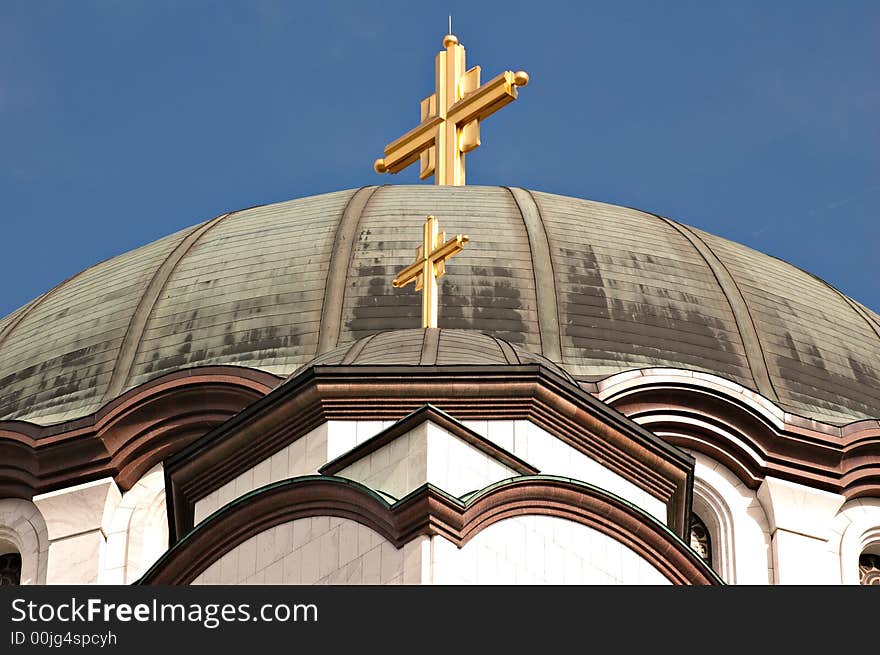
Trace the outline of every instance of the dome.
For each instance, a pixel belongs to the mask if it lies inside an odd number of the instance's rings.
[[[546,358],[515,346],[497,337],[469,330],[447,329],[419,329],[409,329],[382,331],[336,348],[308,362],[297,369],[288,379],[294,377],[299,371],[314,365],[371,366],[375,365],[404,366],[441,366],[508,365],[538,364],[570,381],[575,382],[564,369]]]
[[[426,214],[438,216],[442,231],[467,233],[472,241],[449,263],[441,284],[440,328],[484,333],[559,364],[577,380],[597,380],[625,370],[664,367],[704,371],[759,392],[792,414],[836,424],[880,416],[880,317],[817,278],[785,262],[666,218],[629,208],[511,187],[370,186],[227,213],[86,269],[0,321],[0,418],[51,424],[87,415],[128,389],[173,370],[209,364],[239,365],[286,376],[315,358],[377,332],[419,328],[421,303],[413,287],[392,288],[393,275],[412,261]]]

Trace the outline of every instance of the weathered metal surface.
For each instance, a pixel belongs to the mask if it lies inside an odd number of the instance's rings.
[[[632,368],[664,366],[711,371],[749,387],[755,387],[731,309],[712,272],[693,246],[669,224],[645,212],[542,193],[534,193],[550,242],[556,276],[564,362],[568,370],[576,375],[601,376]]]
[[[435,187],[420,185],[387,187],[378,192],[362,214],[358,241],[351,263],[344,307],[342,335],[339,342],[344,343],[390,327],[415,328],[421,325],[421,300],[411,286],[395,290],[391,283],[398,271],[410,264],[427,214],[433,214],[459,232],[470,235],[468,247],[451,260],[440,283],[439,328],[480,329],[532,350],[541,350],[537,322],[537,306],[528,237],[517,207],[508,190],[496,187]]]
[[[129,380],[130,387],[172,370],[198,364],[225,363],[259,368],[280,374],[315,355],[323,296],[335,231],[343,210],[354,191],[345,191],[245,210],[232,215],[201,238],[177,266],[151,313]]]
[[[836,423],[880,417],[880,316],[794,266],[742,246],[640,211],[532,191],[527,221],[510,191],[502,187],[384,186],[348,216],[352,250],[332,256],[343,213],[358,190],[349,190],[235,212],[207,230],[192,228],[93,266],[0,321],[0,419],[20,419],[49,424],[89,414],[112,396],[169,371],[205,364],[241,365],[286,375],[315,357],[323,325],[326,347],[345,346],[377,332],[413,328],[392,345],[380,334],[344,350],[356,362],[437,363],[526,363],[542,350],[542,335],[558,330],[558,359],[569,373],[594,379],[630,369],[661,366],[707,371],[759,391],[770,382],[783,409],[806,417]],[[420,229],[428,213],[472,238],[467,248],[450,261],[440,285],[439,332],[426,341],[420,325],[420,302],[412,287],[393,289],[394,274],[411,262]],[[327,286],[331,263],[339,271],[332,291]],[[333,349],[314,361],[328,363],[338,354]],[[475,332],[449,339],[453,327]]]
[[[731,241],[695,230],[699,233],[736,279],[755,323],[772,377],[782,382],[776,385],[781,405],[789,411],[834,422],[846,422],[854,416],[877,417],[880,406],[880,340],[870,323],[846,301],[839,292],[817,278],[781,260],[767,256]]]
[[[90,413],[100,406],[100,400],[109,382],[129,322],[148,283],[167,255],[186,234],[187,230],[100,263],[75,276],[30,307],[26,316],[9,332],[0,348],[0,417],[25,419],[45,424],[58,422]]]
[[[530,364],[539,364],[567,379],[572,379],[560,366],[544,357],[519,348],[490,335],[470,330],[427,328],[414,328],[379,332],[342,346],[321,355],[302,366],[323,365],[414,365],[432,366]]]

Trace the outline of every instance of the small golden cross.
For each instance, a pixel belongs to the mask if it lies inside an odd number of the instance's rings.
[[[438,290],[437,279],[445,274],[445,260],[460,252],[469,240],[467,235],[459,234],[445,242],[445,232],[438,232],[438,221],[433,215],[429,215],[424,226],[423,245],[418,248],[415,262],[402,270],[392,282],[393,287],[400,288],[415,280],[415,291],[422,290],[422,328],[436,328],[438,320]]]
[[[419,125],[385,147],[385,157],[376,160],[374,167],[378,173],[397,173],[420,158],[420,180],[434,175],[436,184],[465,186],[465,154],[480,146],[479,122],[517,98],[516,86],[525,86],[529,80],[528,73],[505,71],[481,86],[480,81],[481,68],[476,66],[465,72],[465,49],[454,35],[448,34],[442,42],[446,49],[436,55],[436,80],[435,93],[421,101],[421,121]]]

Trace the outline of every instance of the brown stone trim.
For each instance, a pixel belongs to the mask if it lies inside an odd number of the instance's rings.
[[[865,421],[828,433],[817,430],[820,425],[787,422],[781,428],[753,407],[721,392],[698,384],[652,382],[648,375],[643,385],[627,389],[623,394],[609,398],[608,402],[621,412],[677,445],[701,452],[724,464],[748,486],[754,489],[768,475],[842,494],[849,499],[869,495],[880,496],[880,426],[873,421]],[[742,444],[759,456],[759,461]]]
[[[540,472],[528,463],[468,428],[452,417],[429,404],[426,404],[376,435],[347,452],[322,466],[319,470],[322,475],[335,475],[357,461],[386,445],[425,422],[431,422],[435,424],[521,475],[534,475]]]
[[[172,540],[193,528],[194,503],[328,420],[398,420],[428,403],[459,419],[528,419],[667,504],[670,524],[679,535],[686,533],[689,514],[693,459],[618,413],[565,379],[538,365],[493,366],[317,366],[304,370],[263,399],[170,458],[165,465],[174,517],[169,526]]]
[[[423,486],[391,506],[363,485],[340,478],[309,476],[288,480],[261,488],[236,501],[202,523],[169,551],[139,580],[138,584],[188,584],[223,555],[248,539],[276,525],[311,516],[333,516],[353,520],[372,529],[399,548],[419,535],[441,535],[461,547],[487,527],[507,518],[525,515],[544,515],[560,517],[596,529],[633,550],[675,584],[719,585],[723,583],[688,546],[654,518],[622,500],[590,485],[560,478],[538,477],[516,478],[490,487],[465,504],[428,485]]]
[[[168,456],[222,423],[269,392],[279,381],[275,376],[256,370],[223,366],[214,366],[183,370],[159,377],[127,392],[89,416],[58,426],[40,426],[19,421],[0,422],[0,497],[30,498],[34,495],[104,477],[113,477],[123,491],[133,485],[141,475]]]

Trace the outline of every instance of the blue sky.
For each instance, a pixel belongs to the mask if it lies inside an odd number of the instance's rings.
[[[668,216],[791,261],[879,312],[880,202],[880,3],[874,2],[392,2],[291,2],[3,1],[0,9],[0,317],[87,266],[229,210],[375,183],[419,184],[416,166],[394,177],[375,175],[371,165],[386,143],[417,123],[420,99],[433,91],[433,65],[450,13],[471,65],[480,64],[485,80],[505,69],[526,69],[533,79],[519,100],[483,123],[481,148],[468,159],[468,183],[513,185],[640,208]]]

